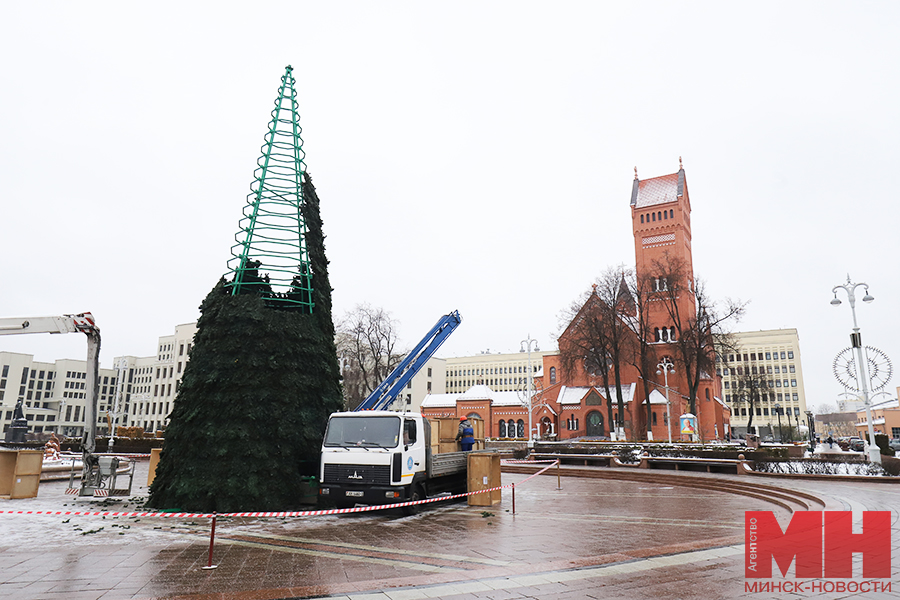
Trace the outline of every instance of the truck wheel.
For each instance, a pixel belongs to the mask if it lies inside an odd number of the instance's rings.
[[[414,502],[423,500],[425,497],[424,492],[421,485],[416,485],[413,489],[411,494],[409,500]],[[421,505],[404,506],[402,510],[405,515],[409,516],[417,513],[421,506]]]

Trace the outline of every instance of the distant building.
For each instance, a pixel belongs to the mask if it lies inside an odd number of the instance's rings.
[[[68,436],[79,436],[83,434],[85,409],[89,396],[86,386],[87,362],[83,360],[59,359],[52,363],[34,361],[33,355],[0,351],[0,417],[4,434],[10,426],[16,404],[21,400],[29,428],[28,433],[55,433]],[[98,432],[108,432],[107,411],[113,411],[118,373],[113,369],[99,369],[98,425]],[[128,411],[127,398],[119,410]]]
[[[146,431],[155,431],[165,428],[179,388],[197,330],[196,322],[175,326],[175,334],[159,337],[157,345],[157,355],[149,357],[122,357],[115,359],[127,361],[129,368],[128,388],[131,394],[131,409],[127,417],[127,425],[141,427]]]
[[[889,438],[900,439],[900,402],[897,398],[874,404],[870,408],[874,430],[876,435],[881,434],[887,435]],[[856,417],[855,426],[858,436],[863,439],[867,439],[868,435],[868,422],[866,416],[866,410],[863,408],[856,412]]]
[[[445,378],[446,370],[445,359],[431,357],[420,370],[407,384],[392,405],[388,407],[389,410],[419,412],[423,401],[429,394],[445,388]]]
[[[752,426],[757,428],[757,432],[772,434],[772,426],[778,424],[777,406],[782,410],[782,425],[787,427],[788,421],[795,426],[803,422],[807,404],[805,394],[798,333],[795,328],[734,333],[733,335],[738,351],[717,349],[717,373],[722,379],[722,391],[725,402],[732,410],[731,425],[736,436],[746,434],[749,418],[750,404],[738,381],[743,375],[755,376],[768,384],[761,392],[760,402],[754,402]]]
[[[446,358],[446,385],[442,391],[449,394],[460,394],[477,385],[484,385],[496,392],[512,392],[526,389],[529,366],[529,356],[527,352],[505,353],[492,353],[487,352],[472,356]],[[543,357],[555,353],[555,351],[532,351],[531,356],[531,372],[533,377],[541,376]]]

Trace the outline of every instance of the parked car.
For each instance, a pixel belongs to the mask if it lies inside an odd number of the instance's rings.
[[[865,443],[862,439],[856,438],[851,438],[849,441],[849,450],[854,451],[861,452],[865,452]]]
[[[894,438],[889,441],[888,444],[891,449],[895,450],[895,452],[900,452],[900,438]]]

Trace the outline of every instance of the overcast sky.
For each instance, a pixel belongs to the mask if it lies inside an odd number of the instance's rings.
[[[336,317],[362,302],[385,308],[400,322],[404,345],[413,346],[441,315],[458,308],[464,322],[440,351],[445,356],[516,350],[529,333],[545,349],[554,347],[558,314],[608,266],[635,263],[629,204],[635,165],[643,179],[675,172],[682,155],[691,199],[694,267],[716,297],[750,301],[739,330],[798,328],[808,404],[832,403],[843,390],[832,375],[832,359],[849,344],[851,309],[830,306],[832,288],[850,278],[868,283],[876,301],[856,308],[865,341],[900,361],[900,299],[897,172],[900,161],[899,3],[893,2],[590,2],[540,3],[518,2],[419,2],[7,3],[0,28],[0,178],[3,212],[0,218],[0,318],[93,311],[102,331],[101,365],[110,368],[115,355],[155,355],[157,338],[197,318],[201,301],[223,273],[285,65],[295,67],[307,165],[321,199]],[[33,354],[38,361],[85,357],[84,336],[4,336],[0,349]]]

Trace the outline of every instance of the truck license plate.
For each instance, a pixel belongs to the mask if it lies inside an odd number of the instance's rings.
[[[363,497],[364,494],[363,491],[347,491],[346,490],[345,495],[349,497]]]

